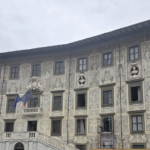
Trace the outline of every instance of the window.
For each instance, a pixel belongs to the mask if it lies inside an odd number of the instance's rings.
[[[112,125],[112,121],[111,117],[106,117],[104,118],[103,119],[103,132],[111,132]]]
[[[84,110],[87,106],[86,107],[87,99],[87,92],[85,89],[84,91],[80,90],[82,91],[77,91],[76,94],[76,107],[77,109],[84,108]]]
[[[5,126],[6,124],[5,129],[5,131],[8,132],[13,132],[14,124],[14,122],[6,122]]]
[[[52,120],[52,135],[61,135],[61,120]]]
[[[141,144],[136,144],[134,145],[133,143],[133,147],[132,145],[133,149],[145,149],[145,145]]]
[[[53,109],[56,110],[60,110],[62,106],[61,102],[62,104],[62,97],[60,96],[54,96],[54,100]]]
[[[142,123],[142,115],[134,115],[136,116],[132,116],[132,131],[142,131],[143,130]]]
[[[128,96],[129,94],[129,99],[130,103],[141,103],[143,100],[142,96],[143,98],[143,91],[142,82],[132,82],[134,83],[129,83],[129,92]]]
[[[129,56],[131,61],[139,59],[139,51],[138,46],[133,46],[135,47],[130,47],[129,50]]]
[[[24,150],[24,147],[22,143],[18,143],[15,145],[15,149],[13,150]]]
[[[37,121],[28,121],[28,131],[37,131]]]
[[[85,101],[86,97],[85,99],[85,94],[78,94],[78,98],[77,107],[85,107],[85,103],[86,99]]]
[[[141,96],[140,87],[141,86],[136,86],[138,87],[131,87],[131,101],[141,101],[141,99],[139,98],[141,98],[140,94]]]
[[[54,110],[62,110],[63,106],[62,108],[63,104],[63,92],[54,92],[53,95],[52,110],[56,111]]]
[[[108,90],[110,91],[103,91],[103,105],[107,105],[112,104],[112,90]]]
[[[80,150],[86,150],[86,146],[84,145],[76,145],[76,148]]]
[[[55,65],[55,74],[62,74],[63,72],[63,62],[62,61],[60,62],[56,62]]]
[[[87,70],[87,59],[86,58],[82,58],[78,60],[78,71],[82,71]]]
[[[85,134],[86,133],[85,120],[86,119],[77,119],[76,122],[77,120],[76,124],[77,122],[77,131],[76,129],[77,132],[75,133],[80,134]]]
[[[28,102],[28,107],[39,107],[39,105],[38,98],[35,98],[31,100]]]
[[[33,65],[32,76],[40,76],[40,64],[35,64],[37,65]]]
[[[15,112],[14,103],[15,103],[15,99],[10,99],[8,100],[7,111],[9,113],[14,113]]]
[[[12,67],[11,70],[11,79],[13,79],[18,78],[19,74],[19,68],[17,67]]]
[[[108,66],[112,64],[112,53],[111,52],[103,54],[103,66]]]

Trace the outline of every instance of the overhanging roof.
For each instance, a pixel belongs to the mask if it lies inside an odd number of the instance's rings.
[[[8,52],[0,53],[0,59],[2,59],[12,57],[16,57],[28,55],[34,55],[39,54],[48,53],[56,51],[70,50],[84,47],[96,44],[98,44],[118,38],[133,34],[139,32],[145,31],[149,31],[150,33],[150,20],[146,21],[136,24],[126,27],[122,28],[106,33],[92,37],[85,39],[74,42],[67,44],[52,46],[43,47],[30,49],[14,51]]]

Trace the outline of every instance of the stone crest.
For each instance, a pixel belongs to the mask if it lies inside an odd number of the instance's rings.
[[[34,90],[32,91],[37,90],[42,92],[43,90],[43,86],[41,85],[41,81],[39,77],[35,77],[35,76],[31,78],[29,82],[29,85],[27,86],[27,90]]]

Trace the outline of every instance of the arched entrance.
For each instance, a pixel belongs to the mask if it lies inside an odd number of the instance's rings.
[[[14,148],[14,150],[24,150],[24,147],[22,143],[17,143]]]

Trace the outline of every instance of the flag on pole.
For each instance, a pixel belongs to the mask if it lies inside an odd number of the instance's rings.
[[[32,94],[30,90],[26,92],[25,95],[24,94],[21,98],[22,103],[23,102],[25,108],[27,102],[30,100],[34,99]]]
[[[16,100],[14,104],[14,108],[16,108],[17,103],[20,101],[21,101],[19,94],[17,94]]]

